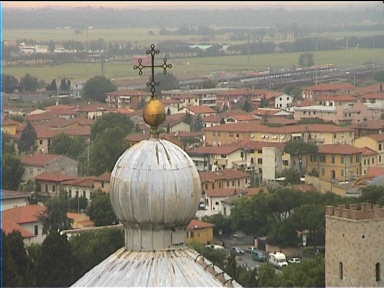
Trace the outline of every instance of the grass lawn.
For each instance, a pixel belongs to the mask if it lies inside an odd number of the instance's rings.
[[[172,70],[176,77],[185,78],[183,77],[204,76],[213,72],[228,71],[242,71],[246,70],[255,71],[260,71],[266,69],[269,65],[281,67],[288,67],[298,63],[298,58],[301,53],[272,53],[265,54],[233,56],[197,58],[175,59],[170,59],[169,63],[175,64]],[[94,63],[85,64],[73,63],[74,64],[31,66],[20,66],[4,67],[4,73],[14,75],[18,77],[25,75],[27,73],[44,80],[48,82],[55,78],[66,78],[78,80],[86,80],[93,76],[101,74],[100,64]],[[315,64],[357,65],[370,61],[379,62],[383,62],[384,58],[384,49],[351,49],[347,50],[336,50],[313,52]],[[105,63],[105,73],[108,78],[138,78],[137,71],[133,70],[131,60],[124,63]],[[145,75],[149,75],[147,70]]]

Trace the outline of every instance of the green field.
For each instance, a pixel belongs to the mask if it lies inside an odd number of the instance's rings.
[[[173,59],[168,60],[175,66],[172,70],[176,77],[183,78],[201,76],[205,76],[210,73],[224,71],[260,71],[266,69],[268,65],[279,67],[288,67],[298,63],[298,58],[301,53],[271,53],[269,54],[260,54],[248,56],[244,55],[240,56],[232,56],[197,58]],[[46,81],[50,81],[55,78],[61,78],[65,77],[70,79],[85,80],[93,76],[100,74],[100,64],[93,63],[85,64],[76,64],[32,66],[20,66],[4,67],[5,73],[14,75],[18,77],[25,75],[27,73]],[[359,65],[370,61],[383,63],[384,59],[384,49],[350,49],[348,50],[336,50],[313,52],[316,65],[325,64],[348,65]],[[116,79],[120,78],[137,78],[137,72],[132,69],[132,63],[128,61],[124,63],[105,63],[105,73],[107,77]]]
[[[50,41],[48,40],[58,41],[67,40],[82,41],[102,39],[109,41],[117,40],[122,41],[129,41],[146,44],[159,41],[170,40],[181,40],[193,42],[214,42],[226,40],[227,35],[220,35],[210,40],[206,39],[202,36],[196,35],[159,35],[159,29],[157,28],[149,29],[151,28],[137,28],[91,29],[87,31],[82,30],[80,34],[76,33],[73,29],[62,29],[43,29],[39,30],[33,29],[15,29],[9,30],[5,29],[4,36],[4,40],[31,39],[38,41]],[[149,34],[151,30],[154,34]]]

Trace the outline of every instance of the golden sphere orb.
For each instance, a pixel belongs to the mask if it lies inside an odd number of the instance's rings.
[[[144,109],[143,114],[144,121],[149,125],[153,127],[156,127],[160,125],[165,119],[165,108],[162,102],[157,99],[151,99],[147,104]]]

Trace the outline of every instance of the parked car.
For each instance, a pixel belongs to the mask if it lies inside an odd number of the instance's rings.
[[[226,249],[222,246],[213,244],[209,244],[205,246],[206,248],[217,249]]]
[[[301,259],[296,257],[290,259],[289,258],[288,263],[293,264],[297,264],[301,263]]]
[[[232,247],[231,249],[231,253],[232,253],[236,255],[243,255],[245,254],[244,250],[238,247]]]
[[[251,249],[251,253],[252,259],[256,261],[265,262],[267,260],[266,253],[263,251],[259,249],[252,247]]]

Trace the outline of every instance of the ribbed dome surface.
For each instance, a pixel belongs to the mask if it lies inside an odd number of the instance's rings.
[[[155,138],[139,142],[124,152],[117,162],[112,172],[111,179],[111,199],[113,208],[120,221],[129,225],[138,226],[150,225],[154,227],[174,227],[187,225],[195,215],[201,195],[201,185],[198,172],[191,158],[178,146],[168,141]]]

